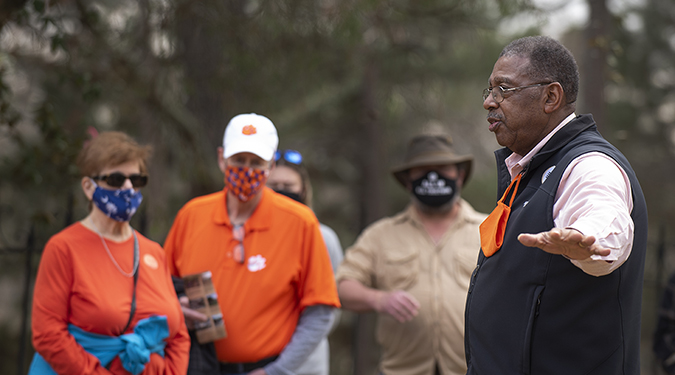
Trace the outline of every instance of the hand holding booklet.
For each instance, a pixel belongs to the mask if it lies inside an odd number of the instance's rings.
[[[223,338],[228,337],[224,326],[223,317],[218,301],[218,297],[213,286],[212,279],[212,275],[210,271],[206,271],[198,274],[187,275],[182,277],[185,287],[185,292],[189,300],[189,307],[209,317],[208,321],[202,322],[195,322],[195,333],[200,344],[211,342]]]

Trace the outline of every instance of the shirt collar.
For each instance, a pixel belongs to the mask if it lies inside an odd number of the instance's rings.
[[[574,112],[567,117],[541,140],[533,149],[524,156],[519,155],[514,152],[504,160],[512,180],[523,170],[527,167],[531,160],[543,147],[550,139],[557,132],[577,116]]]
[[[271,189],[265,186],[261,192],[262,196],[256,208],[245,224],[246,231],[257,230],[265,230],[269,228],[271,224],[275,197]],[[214,211],[213,221],[218,225],[232,226],[227,211],[227,188],[224,188],[222,192],[222,196],[221,205],[219,203]]]

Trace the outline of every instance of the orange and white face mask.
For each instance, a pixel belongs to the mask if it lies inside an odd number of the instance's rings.
[[[503,243],[506,227],[511,211],[511,207],[518,191],[518,187],[521,179],[521,174],[518,174],[514,180],[510,184],[497,204],[497,206],[485,220],[481,224],[479,228],[481,241],[481,247],[484,254],[487,258],[493,255],[502,247]],[[515,186],[508,207],[504,202],[515,183]]]
[[[225,174],[225,184],[228,190],[232,192],[240,201],[245,202],[249,200],[264,187],[268,176],[269,170],[246,167],[227,166]]]

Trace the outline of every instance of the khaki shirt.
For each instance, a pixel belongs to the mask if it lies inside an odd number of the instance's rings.
[[[345,259],[339,268],[336,276],[338,281],[345,279],[357,280],[368,287],[386,291],[403,290],[414,296],[420,303],[419,314],[408,323],[400,323],[388,315],[378,315],[377,339],[382,347],[381,370],[385,375],[432,375],[437,362],[442,375],[464,375],[467,371],[464,350],[464,313],[467,290],[472,272],[475,267],[480,249],[479,225],[487,216],[477,212],[465,201],[461,199],[458,217],[438,244],[434,243],[423,227],[415,210],[410,206],[396,216],[379,220],[364,230],[352,247],[347,249]]]

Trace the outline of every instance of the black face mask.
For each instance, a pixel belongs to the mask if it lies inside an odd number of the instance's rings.
[[[424,176],[416,180],[412,181],[412,191],[415,197],[422,203],[431,207],[438,207],[451,201],[456,194],[456,180],[446,178],[435,171],[430,171]]]
[[[275,192],[276,192],[283,195],[288,197],[300,203],[304,204],[300,195],[299,194],[283,190],[275,190]]]

